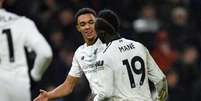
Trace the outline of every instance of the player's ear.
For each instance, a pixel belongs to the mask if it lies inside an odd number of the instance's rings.
[[[81,31],[80,32],[80,27],[77,23],[76,28],[80,33]]]

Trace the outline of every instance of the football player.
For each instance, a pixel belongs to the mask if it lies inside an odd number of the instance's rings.
[[[33,21],[25,17],[16,15],[16,14],[9,12],[2,8],[1,8],[4,0],[0,0],[0,84],[1,88],[0,93],[0,101],[30,101],[31,99],[30,86],[30,82],[28,72],[28,65],[24,48],[25,47],[32,49],[36,54],[35,62],[34,63],[33,68],[31,71],[31,77],[32,77],[34,81],[39,81],[41,78],[45,70],[46,70],[52,59],[52,51],[50,46],[45,39],[41,34],[36,27],[36,26]]]
[[[165,101],[167,98],[167,84],[165,76],[153,59],[146,47],[140,43],[120,37],[118,30],[120,24],[118,16],[111,10],[102,10],[99,14],[95,24],[95,28],[97,32],[97,34],[101,41],[107,44],[107,48],[99,55],[97,60],[96,65],[99,70],[98,72],[99,86],[99,93],[95,96],[94,101],[151,101]],[[152,81],[156,87],[157,95],[155,98],[152,98],[151,93],[149,88],[148,79]]]

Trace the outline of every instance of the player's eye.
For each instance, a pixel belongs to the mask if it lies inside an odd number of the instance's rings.
[[[96,23],[94,22],[96,21],[91,20],[87,23],[92,24]]]
[[[83,22],[82,21],[79,25],[83,27],[84,26],[87,24]]]

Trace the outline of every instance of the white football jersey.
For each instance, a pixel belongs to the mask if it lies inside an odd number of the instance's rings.
[[[82,73],[84,73],[85,74],[88,81],[89,81],[90,87],[92,91],[92,93],[96,94],[97,92],[98,87],[97,82],[98,82],[97,75],[97,69],[95,65],[97,57],[97,54],[101,52],[104,48],[105,46],[98,38],[97,40],[93,45],[87,46],[85,42],[85,44],[80,46],[76,51],[74,55],[71,69],[69,73],[69,75],[77,77],[81,77]]]
[[[103,52],[103,53],[99,55],[96,65],[99,70],[98,74],[99,82],[99,95],[97,96],[104,97],[111,97],[111,101],[152,101],[151,95],[148,83],[148,78],[156,84],[157,83],[165,77],[165,76],[154,61],[153,59],[146,48],[141,44],[137,42],[122,38],[117,40],[116,40],[109,43],[107,47]]]
[[[19,16],[13,13],[8,12],[4,9],[0,9],[0,73],[1,71],[0,76],[2,75],[11,77],[12,76],[20,77],[24,78],[28,82],[29,77],[28,74],[28,68],[26,60],[25,52],[24,47],[28,47],[32,49],[37,53],[42,53],[40,54],[36,54],[38,55],[37,57],[39,61],[37,65],[39,68],[44,65],[43,60],[43,56],[47,54],[48,56],[52,55],[50,46],[49,46],[47,42],[37,29],[33,21],[29,20],[28,18]]]

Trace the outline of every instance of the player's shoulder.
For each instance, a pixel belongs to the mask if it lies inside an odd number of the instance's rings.
[[[19,15],[15,13],[8,11],[4,9],[0,9],[0,12],[1,16],[0,14],[1,20],[2,21],[7,22],[11,22],[22,21],[32,23],[32,21],[28,18],[24,16]]]
[[[6,26],[4,25],[8,26],[7,25],[11,26],[9,25],[16,26],[23,26],[25,30],[27,26],[28,27],[34,25],[34,22],[30,19],[24,16],[19,15],[15,13],[7,11],[8,10],[0,9],[0,15],[1,13],[0,18],[1,18],[0,21],[0,25],[2,26]]]
[[[125,40],[129,43],[132,43],[135,47],[142,48],[147,48],[140,42],[128,39],[123,39]]]
[[[19,15],[12,12],[10,12],[4,9],[0,9],[0,11],[2,19],[6,20],[5,19],[11,20],[21,17]]]
[[[135,45],[142,46],[142,43],[138,42],[134,40],[123,38],[122,39],[123,41],[127,43],[133,43]]]
[[[19,20],[18,18],[18,24],[22,24],[26,26],[24,27],[30,26],[31,24],[31,26],[36,24],[33,23],[35,22],[30,19],[24,16],[21,16]]]
[[[20,17],[20,16],[14,13],[6,11],[7,10],[1,9],[0,10],[0,26],[6,26],[13,25],[13,23],[14,23],[21,18]]]
[[[95,43],[93,45],[89,46],[88,47],[86,43],[85,43],[81,45],[77,48],[75,52],[76,54],[80,53],[84,51],[89,47],[99,48],[97,49],[101,50],[101,49],[106,47],[105,44],[104,44],[99,40],[101,39],[97,39]]]
[[[111,45],[113,49],[114,48],[121,46],[131,45],[132,43],[132,46],[137,47],[143,47],[145,46],[141,43],[130,39],[123,38],[119,38],[121,39],[116,40],[113,42],[111,43],[114,45]],[[109,45],[108,44],[108,46],[109,46]]]
[[[84,50],[85,44],[83,44],[79,46],[76,50],[74,54],[74,56],[77,56],[78,55]]]

